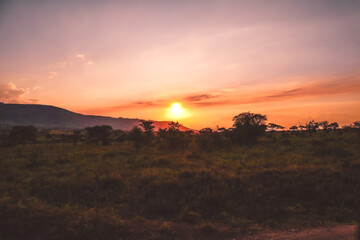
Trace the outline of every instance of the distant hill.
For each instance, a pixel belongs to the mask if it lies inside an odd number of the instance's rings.
[[[50,129],[80,129],[91,126],[100,125],[110,125],[113,129],[130,130],[135,126],[140,124],[140,119],[120,118],[116,118],[100,116],[84,115],[53,106],[29,104],[8,104],[0,103],[0,127],[10,127],[14,125],[32,125],[39,128]],[[167,127],[169,121],[154,121],[155,129]],[[191,129],[181,126],[179,129],[183,131]]]

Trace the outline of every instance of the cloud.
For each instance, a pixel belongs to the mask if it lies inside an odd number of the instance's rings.
[[[85,54],[83,54],[79,53],[75,55],[75,57],[81,59],[81,60],[86,62],[87,65],[92,65],[95,63],[90,59],[88,58],[90,57],[86,57]]]
[[[277,87],[266,86],[249,89],[241,88],[242,87],[237,88],[219,89],[201,93],[196,93],[179,96],[179,95],[153,100],[145,100],[131,102],[120,105],[104,107],[97,109],[88,109],[87,112],[106,113],[132,109],[159,108],[166,108],[173,102],[179,101],[191,109],[193,107],[198,107],[202,108],[220,106],[236,106],[248,104],[258,104],[296,100],[311,99],[324,99],[336,96],[351,96],[360,94],[360,75],[358,76],[346,76],[335,78],[325,79],[310,82],[301,82],[297,84],[292,83],[282,86],[281,88]]]
[[[348,94],[355,94],[360,93],[360,80],[359,76],[354,78],[342,78],[334,80],[320,82],[314,83],[306,83],[297,88],[286,90],[278,91],[274,93],[263,96],[256,97],[252,99],[249,99],[249,103],[256,103],[277,101],[281,101],[291,99],[295,99],[314,98],[330,96],[336,96]]]
[[[17,88],[15,84],[10,82],[10,83],[0,85],[0,101],[6,103],[24,103],[23,99],[21,98],[29,92],[29,90],[22,88]]]
[[[197,102],[208,99],[213,98],[215,97],[210,94],[200,94],[196,95],[191,95],[184,98],[185,101],[190,102]]]
[[[160,104],[161,104],[162,100],[158,100],[156,101],[139,101],[132,104],[130,105],[134,105],[132,106],[136,105],[140,107],[149,106],[156,106]]]
[[[35,104],[39,102],[38,99],[27,99],[27,102],[33,104]]]
[[[48,79],[52,79],[53,78],[58,74],[58,72],[52,71],[50,71],[48,75]]]
[[[83,54],[76,54],[76,57],[81,59],[84,60],[85,60],[85,55]]]
[[[282,89],[272,89],[267,86],[267,90],[260,89],[248,92],[239,90],[211,92],[195,95],[186,96],[183,98],[188,104],[199,107],[204,107],[222,105],[231,105],[254,104],[301,99],[313,99],[323,97],[339,96],[343,95],[360,94],[360,76],[345,76],[341,77],[335,78],[320,81],[303,83],[296,86],[283,86]]]

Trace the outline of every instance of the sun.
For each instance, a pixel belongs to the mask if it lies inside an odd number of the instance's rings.
[[[174,120],[178,120],[189,116],[189,114],[187,110],[183,107],[181,103],[177,102],[175,102],[171,104],[171,106],[167,109],[167,113],[166,115],[169,119]]]
[[[175,116],[181,116],[182,112],[183,114],[183,109],[181,104],[177,102],[172,104],[170,110],[171,108],[171,113]]]

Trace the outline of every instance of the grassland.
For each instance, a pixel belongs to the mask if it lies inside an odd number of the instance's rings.
[[[196,136],[190,136],[186,147],[172,151],[162,148],[163,143],[156,139],[138,149],[129,141],[112,141],[110,145],[104,146],[84,141],[74,144],[70,141],[51,139],[40,137],[36,143],[0,148],[0,239],[203,239],[231,237],[232,233],[258,227],[284,228],[303,227],[335,223],[353,223],[360,215],[360,138],[354,128],[345,131],[340,130],[326,134],[319,132],[313,136],[292,134],[270,133],[262,137],[255,146],[240,146],[228,143],[219,148],[202,148]]]

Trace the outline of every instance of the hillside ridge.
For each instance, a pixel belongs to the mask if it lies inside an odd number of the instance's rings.
[[[119,117],[117,118],[105,116],[91,115],[86,115],[70,111],[66,109],[50,105],[32,104],[14,104],[0,103],[0,127],[10,127],[16,125],[32,125],[39,128],[50,129],[80,129],[97,125],[110,125],[114,129],[129,130],[140,124],[141,119],[135,118],[129,118]],[[166,127],[169,121],[154,121],[155,129]],[[180,129],[181,131],[192,130],[181,125]]]

